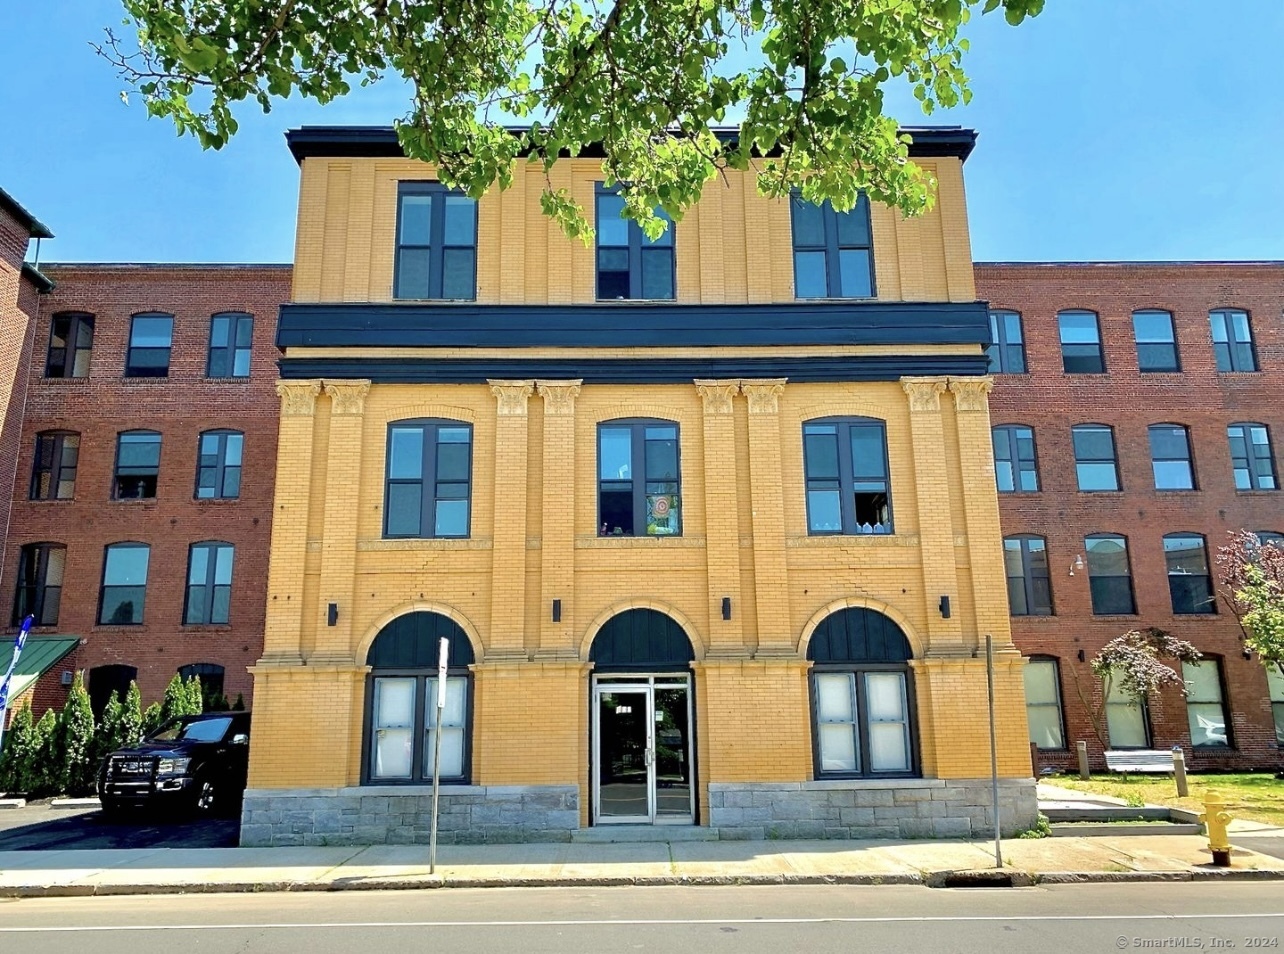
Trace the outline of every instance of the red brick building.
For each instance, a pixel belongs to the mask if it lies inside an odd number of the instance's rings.
[[[53,286],[35,319],[23,375],[25,403],[12,490],[11,515],[2,575],[8,633],[26,612],[38,617],[33,636],[79,636],[79,646],[41,679],[35,690],[36,709],[60,705],[65,695],[62,671],[83,670],[96,705],[135,678],[146,702],[158,698],[176,671],[201,675],[205,689],[250,702],[252,679],[245,669],[261,656],[278,416],[274,339],[277,304],[289,298],[288,266],[240,265],[104,265],[45,265]]]
[[[1278,542],[1284,531],[1284,496],[1279,489],[1278,444],[1284,435],[1284,263],[977,264],[978,297],[989,301],[997,341],[991,352],[995,375],[991,407],[1015,642],[1034,662],[1026,680],[1032,732],[1043,764],[1069,765],[1077,740],[1100,752],[1087,712],[1101,690],[1086,664],[1106,641],[1131,629],[1157,626],[1193,643],[1207,658],[1185,674],[1192,686],[1188,699],[1169,691],[1143,709],[1114,703],[1106,708],[1109,747],[1183,747],[1194,769],[1280,766],[1284,735],[1284,685],[1243,652],[1240,629],[1222,599],[1215,553],[1241,527]]]

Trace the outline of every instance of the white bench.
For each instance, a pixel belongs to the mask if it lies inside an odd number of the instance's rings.
[[[1108,750],[1104,752],[1107,767],[1110,771],[1122,773],[1151,773],[1172,774],[1174,770],[1173,756],[1171,751],[1163,750]]]

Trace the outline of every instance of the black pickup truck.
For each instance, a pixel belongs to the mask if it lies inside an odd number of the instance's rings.
[[[216,712],[173,719],[137,746],[115,751],[105,759],[99,773],[99,794],[104,816],[120,817],[131,808],[170,809],[202,815],[226,814],[236,810],[246,785],[250,720],[249,712]]]

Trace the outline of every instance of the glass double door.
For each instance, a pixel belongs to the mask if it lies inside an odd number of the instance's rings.
[[[593,685],[594,743],[594,824],[626,823],[639,824],[691,824],[693,820],[693,788],[690,681],[688,676],[596,678]]]

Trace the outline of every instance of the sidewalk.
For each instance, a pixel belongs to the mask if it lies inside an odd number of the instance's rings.
[[[439,849],[437,876],[428,875],[427,846],[13,851],[0,852],[0,897],[507,886],[814,883],[950,885],[946,877],[957,872],[977,872],[994,867],[993,843],[978,841],[802,841],[444,846]],[[1205,838],[1190,835],[1130,836],[1114,837],[1064,837],[1003,842],[1005,870],[1013,885],[1094,881],[1284,879],[1284,860],[1236,848],[1231,869],[1212,868]]]

